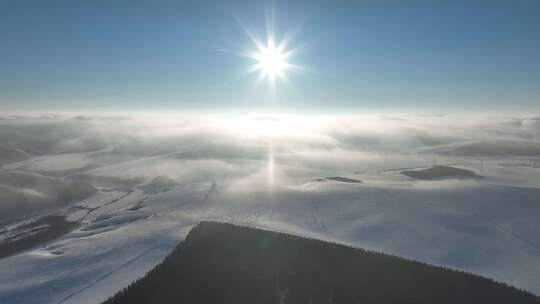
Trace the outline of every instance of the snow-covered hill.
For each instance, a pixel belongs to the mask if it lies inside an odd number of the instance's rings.
[[[540,193],[539,189],[491,185],[481,183],[471,186],[450,185],[439,188],[434,181],[431,185],[403,184],[398,186],[381,183],[347,184],[337,182],[333,184],[320,184],[271,192],[223,194],[211,183],[183,184],[159,193],[145,194],[142,190],[105,192],[64,210],[68,220],[79,222],[80,227],[59,240],[20,254],[0,260],[0,297],[2,303],[98,303],[149,270],[181,240],[193,225],[202,220],[224,221],[324,239],[390,253],[412,259],[478,273],[538,293],[540,266],[540,232],[538,198]]]
[[[394,254],[411,259],[476,273],[540,294],[540,172],[537,167],[538,158],[502,155],[479,158],[471,156],[449,156],[445,151],[437,152],[437,144],[447,148],[454,142],[469,142],[490,132],[485,130],[467,137],[467,130],[446,127],[452,134],[434,134],[431,129],[418,124],[414,132],[400,125],[389,131],[362,127],[349,122],[329,130],[302,129],[298,136],[284,126],[282,135],[275,134],[271,143],[248,132],[231,135],[228,130],[205,129],[187,122],[170,134],[163,134],[130,121],[107,122],[107,133],[100,122],[91,125],[68,120],[40,125],[50,143],[35,134],[40,129],[33,124],[26,127],[32,135],[23,138],[15,125],[4,129],[4,138],[12,132],[13,149],[24,151],[28,158],[2,164],[0,188],[25,197],[40,198],[31,216],[2,222],[0,228],[0,245],[8,239],[20,239],[47,231],[50,227],[37,220],[41,216],[60,215],[72,223],[73,229],[59,238],[30,246],[25,251],[0,259],[0,303],[98,303],[141,276],[159,262],[200,221],[221,221],[297,234]],[[468,170],[482,175],[480,179],[454,179],[418,180],[404,175],[402,171],[428,169],[433,163]],[[506,137],[526,137],[538,140],[537,129],[506,129],[496,124],[490,128]],[[77,190],[69,185],[86,185],[84,196],[73,195],[61,205],[54,204],[58,189]],[[19,189],[10,177],[14,175],[35,181]],[[109,132],[109,125],[114,123],[122,131]],[[81,126],[81,132],[63,129],[74,125]],[[415,143],[427,138],[436,145]],[[3,200],[0,196],[0,207],[8,206]],[[263,122],[273,126],[280,122]],[[64,130],[59,137],[56,130]]]

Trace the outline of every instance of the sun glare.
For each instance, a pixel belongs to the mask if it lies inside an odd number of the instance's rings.
[[[269,40],[267,46],[258,46],[258,53],[255,54],[254,59],[257,60],[256,69],[260,71],[263,77],[271,81],[269,82],[275,83],[275,80],[285,78],[285,72],[288,68],[289,64],[287,61],[287,54],[283,50],[283,46],[276,46],[274,40]]]
[[[270,34],[265,44],[254,39],[253,41],[255,44],[257,49],[248,56],[257,62],[251,67],[250,72],[259,72],[260,79],[266,79],[271,86],[275,86],[277,80],[287,80],[286,72],[295,66],[288,61],[289,60],[294,50],[287,49],[287,42],[285,39],[277,43],[274,39],[273,35]]]

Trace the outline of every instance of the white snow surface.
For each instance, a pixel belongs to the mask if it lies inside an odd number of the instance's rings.
[[[54,242],[42,247],[0,260],[0,303],[99,303],[144,274],[163,259],[176,244],[180,242],[197,222],[205,220],[230,222],[347,244],[480,274],[540,294],[540,225],[537,220],[540,216],[540,189],[498,185],[483,181],[471,183],[458,182],[415,182],[397,179],[394,175],[388,183],[366,180],[362,185],[334,182],[306,184],[269,191],[233,193],[222,191],[212,183],[185,184],[157,194],[144,194],[140,189],[104,192],[65,210],[68,219],[80,221],[80,228]]]
[[[227,222],[273,230],[346,244],[482,275],[540,295],[540,171],[536,145],[540,145],[540,131],[532,118],[495,118],[465,121],[447,117],[399,116],[400,120],[382,117],[354,117],[342,120],[302,120],[284,117],[274,120],[255,118],[219,123],[193,122],[188,119],[141,123],[130,120],[68,120],[54,124],[39,123],[31,132],[47,127],[51,134],[73,129],[72,138],[94,138],[98,141],[57,140],[50,146],[40,144],[40,138],[27,137],[38,143],[26,144],[16,127],[24,122],[4,122],[5,132],[13,130],[4,142],[17,142],[16,148],[29,149],[35,157],[19,162],[2,165],[2,170],[20,170],[30,173],[51,174],[67,180],[82,180],[102,189],[96,195],[56,210],[39,211],[45,214],[58,213],[79,225],[77,229],[60,238],[16,255],[0,259],[0,303],[18,304],[99,303],[142,276],[159,262],[201,221]],[[415,181],[399,173],[405,169],[425,168],[435,163],[454,166],[475,171],[485,177],[478,180]],[[453,149],[481,142],[501,141],[501,155],[490,153],[485,156],[452,154]],[[160,176],[166,176],[178,183],[144,188],[148,181]],[[363,183],[346,183],[316,178],[337,176],[352,178]],[[505,155],[507,148],[522,144],[523,151],[514,155]],[[34,189],[19,189],[27,194]],[[7,223],[13,228],[22,223]],[[266,138],[275,138],[271,145]],[[506,138],[519,139],[508,143]]]

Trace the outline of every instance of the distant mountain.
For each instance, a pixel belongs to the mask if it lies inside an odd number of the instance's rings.
[[[191,231],[184,242],[177,246],[169,256],[143,278],[135,282],[105,302],[106,304],[171,303],[365,303],[436,303],[440,304],[449,303],[540,303],[540,299],[526,292],[479,276],[406,260],[401,258],[336,244],[273,232],[221,223],[201,223]]]
[[[427,169],[419,170],[409,170],[401,171],[401,173],[412,178],[420,180],[429,180],[452,179],[470,179],[481,178],[482,176],[478,175],[474,172],[469,170],[463,169],[447,166],[438,165]]]

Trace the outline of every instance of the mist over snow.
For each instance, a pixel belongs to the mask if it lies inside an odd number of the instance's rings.
[[[73,178],[88,175],[106,176],[122,179],[140,178],[145,179],[166,175],[180,182],[187,182],[212,180],[227,184],[236,179],[267,179],[261,172],[267,170],[269,156],[273,158],[277,186],[293,186],[318,175],[350,174],[356,171],[373,171],[403,167],[425,166],[438,162],[444,164],[465,164],[505,157],[536,158],[540,153],[540,126],[538,117],[489,117],[446,115],[412,115],[302,116],[281,114],[261,114],[238,116],[212,116],[208,115],[190,116],[47,116],[29,117],[6,115],[0,119],[0,137],[3,143],[0,153],[5,168]]]
[[[0,243],[55,228],[41,219],[58,214],[74,225],[73,230],[48,243],[37,243],[23,251],[0,259],[0,303],[92,303],[106,298],[141,276],[155,265],[200,221],[207,220],[236,223],[338,242],[483,275],[540,294],[540,146],[540,116],[511,116],[380,114],[342,116],[275,114],[262,113],[246,115],[64,115],[0,115]]]

